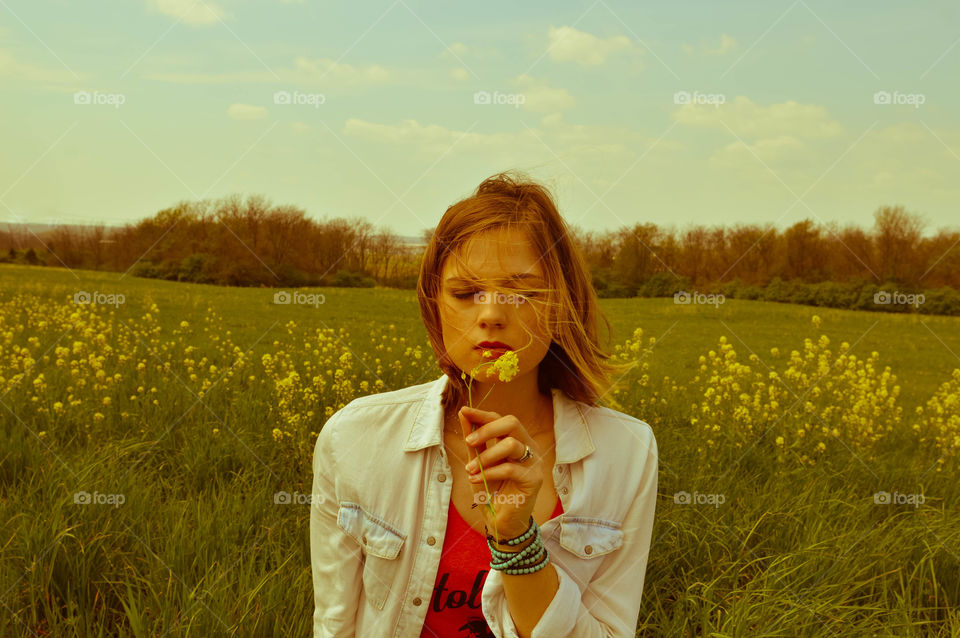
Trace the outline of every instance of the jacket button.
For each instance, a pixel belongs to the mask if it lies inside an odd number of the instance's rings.
[[[442,483],[443,482],[445,482],[446,478],[445,474],[440,474],[438,477],[438,481]]]
[[[429,545],[433,546],[436,542],[435,537],[431,536],[427,539],[428,546]]]
[[[562,489],[561,487],[561,493],[565,495],[568,493],[568,489],[567,487],[563,487]]]
[[[413,601],[412,601],[415,606],[420,606],[422,602],[420,598],[418,597],[416,598],[414,598]]]
[[[588,555],[592,554],[592,546],[590,545],[586,545],[584,552]]]

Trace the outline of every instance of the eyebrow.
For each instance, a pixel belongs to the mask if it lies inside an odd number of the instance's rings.
[[[542,276],[531,273],[515,273],[507,277],[508,280],[523,280],[532,279],[543,280]],[[475,280],[461,277],[448,277],[445,281],[445,283],[474,283]]]

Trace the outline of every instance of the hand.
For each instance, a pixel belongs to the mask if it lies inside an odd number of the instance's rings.
[[[523,427],[520,421],[513,415],[502,416],[497,413],[463,406],[458,414],[464,436],[474,433],[478,436],[476,441],[466,443],[472,448],[479,448],[479,463],[472,476],[476,476],[479,480],[472,482],[475,503],[480,503],[487,528],[494,537],[511,538],[520,535],[527,529],[543,479],[543,463],[539,448]],[[523,456],[526,446],[530,447],[533,457],[522,464],[515,461]],[[492,495],[493,513],[487,503],[487,489]],[[477,454],[471,456],[476,465]],[[482,464],[483,472],[481,477],[479,464]]]

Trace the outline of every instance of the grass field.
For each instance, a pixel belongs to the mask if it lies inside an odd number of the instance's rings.
[[[275,304],[272,289],[232,289],[58,269],[5,266],[0,268],[0,532],[0,635],[83,636],[310,636],[313,606],[306,504],[277,502],[277,493],[310,494],[313,440],[329,414],[356,396],[429,381],[439,376],[412,291],[332,288],[299,291],[324,295],[323,304]],[[960,318],[855,312],[736,300],[717,305],[675,305],[672,299],[604,299],[600,305],[612,324],[611,347],[642,364],[614,396],[620,409],[652,424],[660,447],[660,494],[638,635],[791,636],[876,635],[960,635],[960,525],[957,521],[956,454],[960,433]],[[76,293],[97,293],[102,304],[75,304]]]

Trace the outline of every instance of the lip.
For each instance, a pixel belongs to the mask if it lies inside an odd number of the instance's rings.
[[[512,347],[502,342],[496,341],[483,341],[475,346],[476,349],[487,350],[512,350]]]

